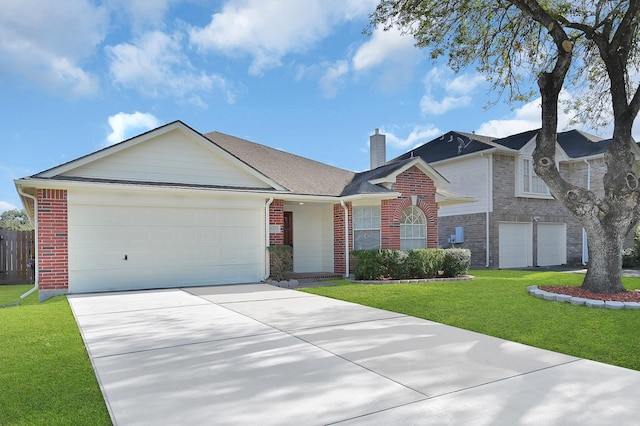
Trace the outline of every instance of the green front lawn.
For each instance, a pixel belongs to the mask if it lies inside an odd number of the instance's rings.
[[[23,300],[18,297],[32,287],[31,285],[2,285],[0,289],[0,305],[21,302],[19,306],[0,308],[0,425],[110,425],[111,421],[101,392],[69,305],[65,297],[57,297],[39,304],[37,291]]]
[[[640,310],[608,310],[542,300],[527,294],[526,288],[531,285],[580,285],[584,275],[556,272],[478,270],[469,272],[477,278],[471,281],[432,283],[375,285],[353,284],[342,280],[339,286],[303,289],[308,292],[418,317],[558,352],[633,369],[640,370]],[[640,278],[626,278],[622,280],[627,289],[640,289]]]

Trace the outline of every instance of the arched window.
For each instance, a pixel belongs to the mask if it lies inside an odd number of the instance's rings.
[[[422,248],[426,248],[426,239],[427,233],[426,222],[426,218],[423,212],[417,206],[410,206],[403,211],[400,223],[400,249],[405,250]]]

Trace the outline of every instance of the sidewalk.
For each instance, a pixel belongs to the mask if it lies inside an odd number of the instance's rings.
[[[579,425],[637,424],[640,395],[640,372],[567,356],[395,313],[262,284],[68,296],[115,425],[153,424],[274,425],[392,425],[504,424]]]

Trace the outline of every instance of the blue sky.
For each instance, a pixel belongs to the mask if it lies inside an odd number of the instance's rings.
[[[219,131],[350,170],[360,171],[369,168],[368,137],[377,128],[387,135],[387,155],[389,159],[452,129],[500,137],[539,127],[540,111],[537,102],[512,106],[501,102],[486,110],[487,101],[498,100],[483,78],[470,69],[456,75],[413,46],[413,40],[395,31],[375,31],[369,36],[362,33],[378,0],[151,0],[62,0],[9,0],[3,3],[0,25],[0,209],[22,208],[12,180],[28,176],[178,119],[200,132]],[[568,119],[562,114],[560,126],[565,127]]]

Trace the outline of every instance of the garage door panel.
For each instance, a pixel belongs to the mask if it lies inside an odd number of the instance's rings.
[[[546,266],[561,265],[566,263],[566,224],[562,223],[539,223],[537,227],[537,262],[538,266]]]
[[[210,208],[180,208],[173,206],[99,206],[76,204],[70,204],[69,253],[69,276],[70,292],[79,292],[237,283],[260,281],[264,269],[264,207],[232,209]]]
[[[533,243],[532,234],[532,228],[530,223],[499,223],[499,268],[515,268],[532,266],[533,262],[532,255],[532,247]]]

